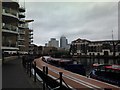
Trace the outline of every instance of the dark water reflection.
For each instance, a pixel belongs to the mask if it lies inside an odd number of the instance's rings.
[[[102,64],[120,64],[120,59],[106,59],[105,57],[105,59],[91,58],[92,59],[88,58],[73,58],[75,64],[76,63],[77,63],[85,65],[91,65],[95,63]]]
[[[111,64],[109,65],[115,64],[119,64],[120,66],[120,59],[110,59],[104,58],[106,59],[94,58],[73,58],[74,62],[72,63],[77,64],[83,64],[85,67],[88,74],[92,69],[92,65],[95,63],[102,64]]]

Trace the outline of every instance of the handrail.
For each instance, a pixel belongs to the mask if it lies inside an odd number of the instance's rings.
[[[59,76],[61,76],[57,79],[55,79],[48,75],[48,67],[44,66],[43,65],[43,70],[42,70],[38,68],[37,69],[36,62],[32,63],[33,62],[29,60],[25,60],[25,58],[23,58],[22,62],[23,66],[28,70],[26,70],[30,77],[31,77],[31,69],[34,69],[34,82],[38,81],[35,79],[37,79],[36,75],[39,75],[39,78],[40,76],[43,81],[43,85],[44,87],[42,88],[46,88],[45,87],[45,83],[47,86],[46,85],[47,88],[51,88],[52,90],[56,89],[65,90],[71,90],[67,84],[65,82],[62,77],[62,72],[59,72]],[[63,81],[65,83],[63,86]],[[59,81],[60,82],[57,81],[58,79]]]

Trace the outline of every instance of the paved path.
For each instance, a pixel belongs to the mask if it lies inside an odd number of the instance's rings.
[[[28,89],[32,88],[36,89],[34,88],[40,88],[41,86],[38,87],[36,83],[34,82],[33,81],[25,71],[26,70],[22,67],[21,60],[22,59],[17,59],[19,60],[12,60],[5,63],[2,68],[2,88],[30,88]]]
[[[115,86],[107,83],[96,80],[89,78],[88,78],[84,76],[79,75],[66,70],[61,69],[46,63],[41,60],[41,58],[37,59],[35,59],[37,67],[41,69],[44,67],[42,66],[47,66],[48,68],[48,75],[50,75],[56,78],[60,77],[59,76],[59,72],[63,72],[63,78],[67,84],[74,88],[79,90],[80,89],[81,90],[81,87],[83,90],[83,88],[87,90],[93,89],[94,90],[94,89],[97,90],[103,90],[105,88],[112,90],[120,90],[120,87]]]

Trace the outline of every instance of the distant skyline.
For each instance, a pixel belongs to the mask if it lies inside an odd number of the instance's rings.
[[[63,35],[68,39],[69,43],[74,40],[78,39],[79,38],[91,40],[111,40],[112,38],[112,29],[114,33],[114,39],[118,39],[118,3],[116,2],[27,2],[25,3],[26,11],[26,19],[33,19],[34,21],[30,26],[34,31],[34,40],[33,40],[35,44],[40,45],[45,45],[50,39],[51,38],[55,38],[60,41],[60,37]]]

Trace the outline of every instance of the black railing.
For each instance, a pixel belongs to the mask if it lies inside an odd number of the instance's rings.
[[[27,74],[29,74],[30,78],[32,76],[32,72],[31,69],[35,70],[34,71],[33,75],[34,81],[35,82],[37,82],[37,76],[35,75],[37,75],[42,79],[43,85],[43,90],[45,90],[47,88],[51,90],[71,90],[71,89],[63,79],[62,74],[64,73],[60,72],[59,73],[59,78],[55,79],[52,77],[48,75],[48,69],[49,71],[48,67],[44,66],[43,65],[43,69],[41,71],[38,67],[37,69],[36,62],[33,63],[32,61],[26,59],[26,57],[23,57],[22,62],[23,66],[26,70]],[[64,86],[63,84],[64,82]]]

